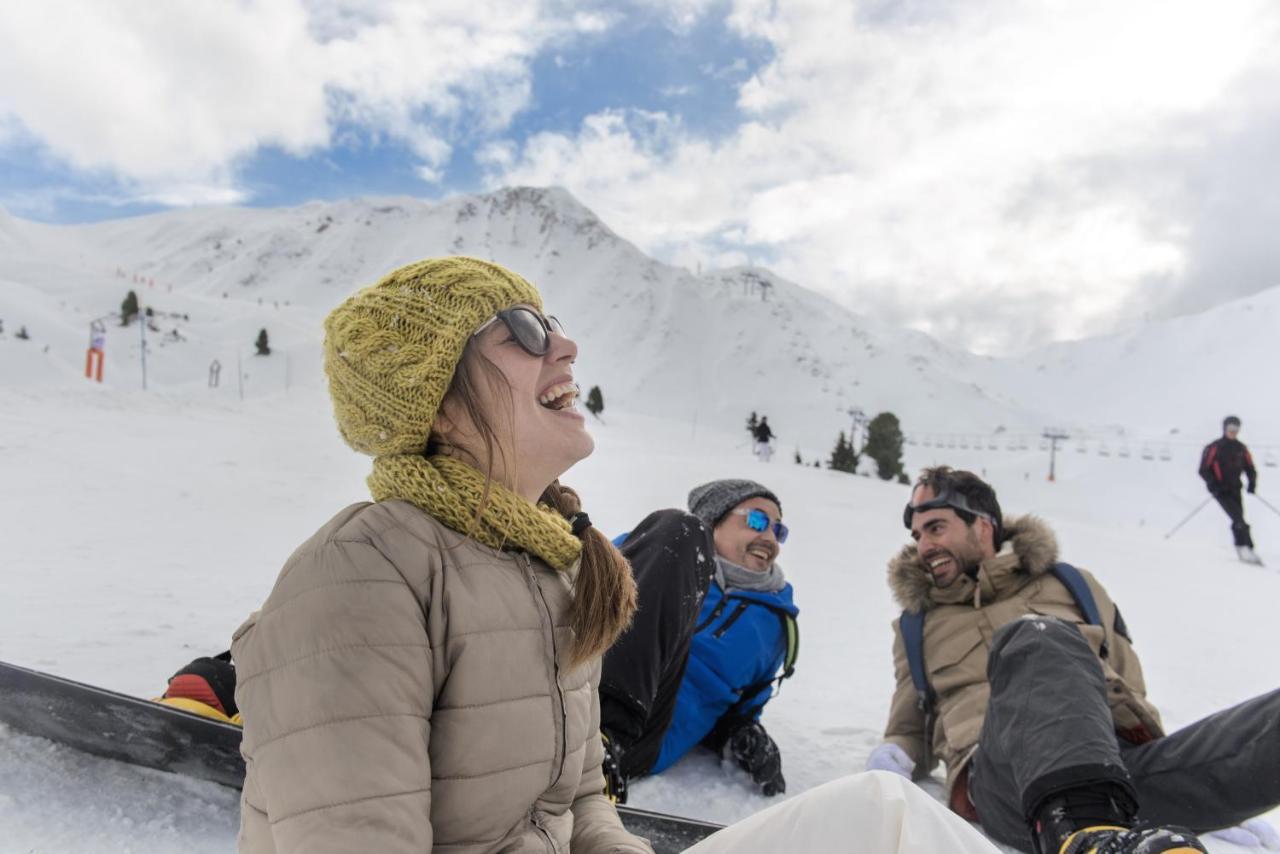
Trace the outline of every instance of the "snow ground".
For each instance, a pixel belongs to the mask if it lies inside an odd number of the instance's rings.
[[[1000,362],[955,352],[917,333],[883,327],[756,268],[695,276],[648,260],[563,192],[524,189],[426,204],[404,200],[350,201],[278,210],[202,209],[79,227],[36,226],[0,214],[0,524],[5,585],[0,600],[0,659],[143,696],[156,695],[174,670],[195,656],[225,650],[233,627],[261,602],[288,553],[342,506],[363,498],[368,463],[340,443],[319,378],[319,320],[349,291],[403,261],[454,250],[495,258],[533,278],[582,345],[578,377],[605,389],[607,425],[595,425],[599,451],[567,476],[603,530],[623,531],[657,506],[682,506],[689,486],[716,477],[755,475],[780,493],[794,536],[781,555],[802,609],[802,648],[797,675],[770,706],[765,720],[782,748],[790,796],[857,769],[879,739],[892,685],[889,623],[897,615],[884,581],[885,562],[906,538],[899,522],[905,487],[790,464],[793,450],[824,457],[851,404],[897,412],[909,433],[961,438],[1005,424],[1008,433],[983,437],[1003,450],[907,448],[909,470],[935,460],[987,471],[1009,513],[1037,511],[1057,528],[1066,559],[1096,571],[1122,606],[1143,657],[1151,695],[1173,728],[1277,686],[1275,604],[1280,588],[1280,518],[1249,498],[1246,508],[1270,569],[1242,566],[1231,555],[1225,517],[1210,505],[1168,542],[1162,535],[1203,499],[1194,458],[1226,411],[1237,410],[1259,460],[1274,462],[1280,397],[1257,394],[1250,370],[1221,372],[1224,360],[1258,369],[1276,361],[1280,288],[1194,316]],[[0,852],[232,851],[237,820],[234,792],[85,756],[0,729]],[[698,754],[634,788],[636,805],[730,822],[768,806],[738,771]],[[146,349],[150,392],[140,391],[139,327],[109,326],[104,386],[81,380],[87,322],[115,310],[129,287],[158,312]],[[1058,460],[1059,482],[1045,483],[1046,452],[1006,450],[1010,435],[1059,423],[1076,434]],[[757,464],[737,423],[754,407],[766,413],[782,438],[773,465]],[[250,341],[268,326],[274,356],[249,357]],[[213,358],[222,361],[221,388],[204,387]],[[1264,496],[1277,469],[1262,469]],[[30,328],[30,341],[13,339],[20,324]],[[1140,458],[1146,447],[1172,460]]]
[[[367,462],[341,445],[322,390],[311,383],[241,402],[191,387],[144,393],[67,383],[44,388],[0,384],[0,519],[4,520],[5,594],[0,600],[0,659],[139,695],[156,695],[170,673],[192,657],[225,650],[232,630],[262,600],[288,553],[343,505],[363,498]],[[781,748],[791,796],[860,767],[882,730],[892,686],[889,622],[897,615],[884,580],[885,561],[906,540],[899,518],[907,487],[790,464],[782,453],[767,467],[750,457],[745,439],[678,421],[608,410],[605,425],[593,425],[598,452],[567,475],[602,530],[621,531],[658,506],[682,506],[688,487],[710,478],[746,475],[765,481],[780,495],[793,536],[781,555],[801,608],[802,647],[797,673],[766,711],[765,721]],[[1149,690],[1171,729],[1277,686],[1275,606],[1280,590],[1280,519],[1254,501],[1246,505],[1267,569],[1236,563],[1222,514],[1211,505],[1169,541],[1162,535],[1203,497],[1190,448],[1166,462],[1060,454],[1058,483],[1045,482],[1046,452],[948,450],[941,459],[988,473],[1008,513],[1037,512],[1056,527],[1067,560],[1095,571],[1122,605],[1145,665]],[[237,818],[234,791],[83,756],[0,728],[0,852],[233,851]],[[634,805],[731,822],[769,805],[738,772],[704,754],[689,757],[662,776],[634,784]],[[931,450],[909,447],[909,470],[933,461]],[[1215,853],[1240,850],[1211,840]],[[1273,470],[1263,469],[1263,492]]]

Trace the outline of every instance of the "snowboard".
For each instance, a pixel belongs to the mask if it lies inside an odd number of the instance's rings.
[[[162,704],[6,663],[0,661],[0,722],[21,733],[42,737],[93,755],[175,773],[240,789],[245,768],[239,750],[241,728]],[[619,805],[617,811],[628,831],[649,839],[657,854],[677,854],[721,828],[714,823]]]

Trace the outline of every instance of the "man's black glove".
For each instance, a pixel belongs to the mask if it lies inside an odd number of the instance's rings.
[[[782,773],[780,753],[776,744],[758,721],[749,721],[730,732],[725,747],[725,754],[735,759],[742,768],[747,771],[761,788],[762,793],[769,797],[786,792],[786,784]]]
[[[622,770],[621,764],[622,748],[617,739],[601,730],[601,737],[604,749],[602,767],[605,783],[605,793],[613,803],[625,804],[627,800],[627,780]]]
[[[1250,483],[1247,488],[1247,492],[1250,494],[1256,494],[1256,483]]]

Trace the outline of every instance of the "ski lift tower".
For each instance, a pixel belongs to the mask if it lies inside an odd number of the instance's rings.
[[[1068,434],[1064,431],[1058,429],[1048,428],[1042,433],[1042,439],[1046,440],[1049,446],[1050,454],[1050,467],[1047,480],[1053,483],[1056,479],[1056,472],[1055,468],[1058,445],[1069,438]]]
[[[855,449],[855,453],[858,453],[856,449],[856,438],[859,427],[869,424],[869,419],[861,408],[857,407],[853,407],[847,411],[852,420],[850,436],[850,446]]]

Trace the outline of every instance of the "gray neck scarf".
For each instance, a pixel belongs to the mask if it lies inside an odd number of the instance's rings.
[[[785,586],[786,582],[782,569],[778,563],[773,563],[767,571],[762,572],[749,569],[736,564],[716,554],[716,581],[723,590],[737,589],[758,592],[778,592]]]

